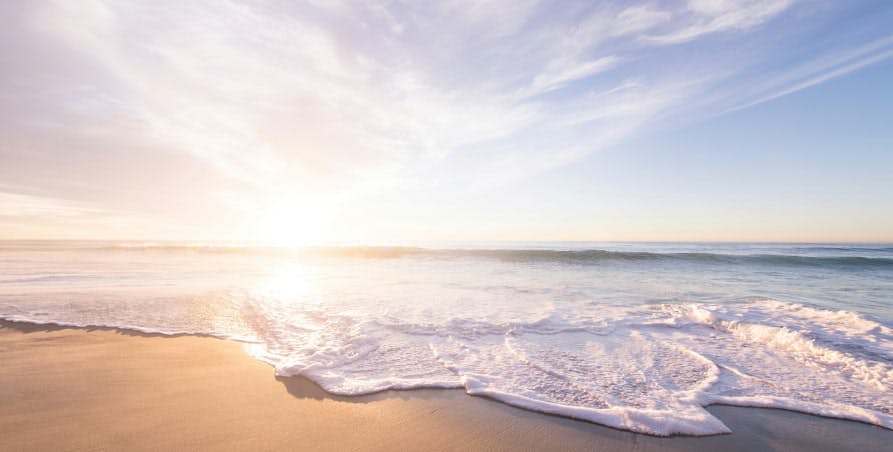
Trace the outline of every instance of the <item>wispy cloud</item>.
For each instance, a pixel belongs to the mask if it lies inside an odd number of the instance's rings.
[[[198,235],[200,231],[177,226],[141,212],[124,211],[106,208],[89,203],[81,203],[59,198],[21,194],[0,192],[0,237],[6,240],[23,239],[62,239],[97,239],[96,232],[107,234],[111,231],[114,235],[104,237],[114,239],[131,239],[162,234],[170,236],[185,235]],[[101,224],[102,228],[97,232],[97,224]],[[63,230],[59,225],[66,225]]]
[[[587,78],[607,70],[617,65],[619,61],[618,57],[608,56],[593,60],[579,63],[575,62],[567,63],[554,62],[541,73],[535,76],[530,88],[533,94],[540,94],[561,88],[571,82]]]
[[[753,87],[746,97],[741,97],[741,103],[732,107],[727,111],[733,111],[747,108],[785,96],[850,73],[879,62],[893,57],[893,34],[861,46],[841,52],[836,53],[802,64],[780,74],[764,83]]]
[[[100,201],[115,209],[128,205],[123,199],[141,199],[141,206],[175,203],[235,205],[263,204],[285,194],[356,200],[370,194],[441,186],[478,187],[502,183],[573,162],[645,130],[655,122],[684,113],[705,98],[713,99],[704,116],[775,98],[865,66],[889,56],[889,41],[852,40],[840,45],[839,58],[819,51],[802,57],[797,67],[785,64],[772,38],[783,37],[791,46],[817,32],[809,27],[844,6],[832,5],[796,23],[803,32],[775,22],[801,7],[793,0],[712,0],[553,4],[536,1],[486,2],[448,1],[436,5],[331,1],[268,3],[193,0],[152,2],[16,0],[0,5],[0,55],[6,69],[0,76],[0,130],[7,139],[0,149],[0,162],[19,170],[0,170],[0,175],[17,184],[39,186],[57,199]],[[193,185],[188,194],[153,186],[150,174],[171,185]],[[54,157],[69,167],[53,168]],[[723,88],[730,79],[739,84],[733,89]],[[746,53],[734,47],[749,41]],[[124,176],[103,171],[114,166]],[[754,70],[770,63],[770,71]],[[122,193],[107,193],[111,185]]]
[[[774,18],[794,4],[796,0],[689,0],[681,21],[683,25],[677,27],[673,30],[660,34],[645,36],[644,39],[663,44],[676,44],[690,41],[711,34],[726,31],[746,30],[760,25]]]

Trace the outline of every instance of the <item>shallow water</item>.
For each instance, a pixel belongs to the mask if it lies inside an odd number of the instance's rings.
[[[0,317],[13,320],[121,327],[164,333],[203,333],[243,341],[250,354],[274,366],[278,375],[305,375],[333,394],[361,394],[393,388],[458,387],[520,406],[649,434],[712,434],[728,429],[702,407],[712,403],[785,408],[893,427],[893,245],[839,244],[522,243],[436,244],[396,247],[333,247],[297,250],[227,244],[76,242],[0,242]]]

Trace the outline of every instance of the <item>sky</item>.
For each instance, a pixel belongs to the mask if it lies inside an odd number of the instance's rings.
[[[614,2],[516,0],[484,2],[208,1],[4,0],[0,6],[0,239],[226,240],[261,241],[297,245],[322,242],[391,243],[418,241],[570,240],[719,241],[893,241],[893,1],[717,0]]]

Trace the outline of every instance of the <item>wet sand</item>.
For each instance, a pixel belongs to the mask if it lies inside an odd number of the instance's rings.
[[[304,378],[275,378],[272,368],[245,355],[240,344],[206,337],[152,335],[114,329],[85,329],[0,321],[0,450],[473,450],[717,450],[730,451],[777,450],[891,450],[893,431],[861,423],[823,418],[780,410],[714,406],[708,409],[734,430],[732,434],[703,437],[658,438],[519,409],[457,390],[388,391],[363,397],[341,397],[329,395]]]

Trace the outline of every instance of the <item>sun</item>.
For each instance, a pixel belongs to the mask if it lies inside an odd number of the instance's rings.
[[[269,208],[263,216],[259,234],[261,241],[272,245],[288,247],[300,247],[320,244],[328,239],[328,223],[326,211],[319,206],[314,206],[309,203],[296,200],[288,200],[276,204]]]

